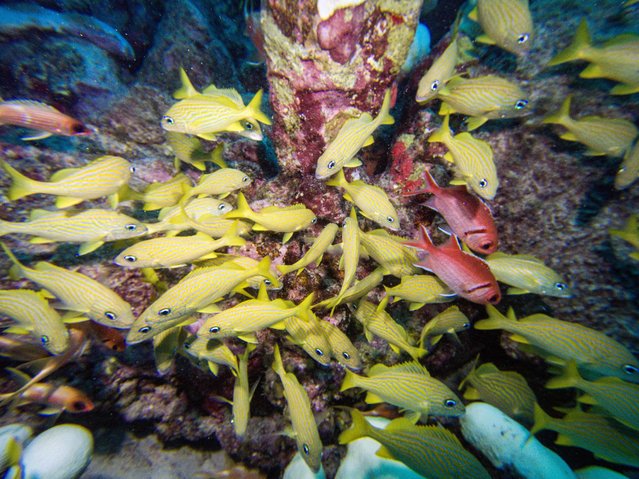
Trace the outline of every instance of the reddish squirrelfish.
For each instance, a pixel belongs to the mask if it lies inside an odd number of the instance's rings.
[[[419,239],[404,244],[426,251],[426,255],[423,261],[414,265],[432,272],[436,275],[452,290],[460,296],[478,304],[498,304],[501,298],[500,289],[486,262],[471,254],[463,252],[460,247],[456,236],[452,236],[444,245],[437,247],[433,244],[425,226],[420,225]]]
[[[29,100],[19,100],[3,101],[0,98],[0,125],[6,124],[33,129],[39,131],[36,135],[23,138],[23,140],[34,140],[46,138],[54,134],[66,136],[70,136],[89,135],[93,132],[79,121],[65,114],[50,106],[40,102]]]
[[[426,189],[403,194],[409,196],[428,193],[433,195],[424,204],[442,215],[456,236],[462,239],[473,251],[483,254],[492,254],[498,247],[498,234],[492,215],[488,207],[478,198],[469,193],[465,187],[461,186],[442,188],[435,181],[430,172],[426,171],[425,175],[426,181]]]

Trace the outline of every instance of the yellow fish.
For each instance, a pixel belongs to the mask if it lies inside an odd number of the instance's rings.
[[[345,218],[342,229],[342,256],[340,260],[340,269],[344,269],[344,276],[341,287],[335,302],[336,305],[341,302],[345,293],[356,278],[356,272],[359,261],[360,249],[360,240],[361,232],[358,225],[358,220],[354,208],[351,208],[350,216]]]
[[[67,350],[69,346],[69,333],[60,316],[49,304],[45,298],[45,293],[26,290],[0,290],[0,313],[10,317],[18,323],[18,327],[9,328],[7,332],[17,332],[21,333],[25,330],[33,333],[44,347],[53,354],[58,355]]]
[[[362,246],[366,253],[389,273],[397,277],[403,277],[403,276],[417,273],[420,270],[413,265],[420,262],[414,249],[408,247],[403,244],[404,238],[391,235],[384,230],[379,229],[366,232],[360,232],[360,238]]]
[[[204,266],[219,266],[221,271],[228,268],[233,269],[240,267],[244,269],[257,268],[259,261],[249,257],[240,255],[218,255],[218,257],[206,262]],[[271,276],[275,281],[260,275],[248,278],[245,283],[250,288],[259,290],[263,284],[267,290],[278,290],[282,289],[283,285],[278,275],[277,269],[272,265],[270,269]]]
[[[132,190],[127,191],[127,199],[129,198],[144,202],[143,211],[151,211],[173,206],[175,206],[183,195],[185,189],[191,186],[191,180],[184,173],[179,173],[168,181],[152,183],[147,186],[142,193]]]
[[[287,373],[283,364],[278,345],[276,344],[274,350],[274,360],[272,368],[279,376],[284,388],[284,396],[287,402],[294,435],[299,453],[313,472],[318,472],[321,466],[322,445],[308,395],[293,373]]]
[[[625,189],[635,182],[639,177],[639,141],[637,141],[632,148],[627,151],[617,172],[615,179],[615,188],[618,190]]]
[[[187,333],[183,327],[187,324],[185,322],[177,326],[168,329],[156,335],[152,338],[154,359],[158,373],[164,375],[170,370],[173,365],[176,354],[179,350],[180,345],[184,342]],[[195,318],[190,318],[189,322],[193,322]]]
[[[225,215],[226,219],[240,218],[244,218],[254,222],[253,230],[258,231],[271,231],[284,233],[283,242],[285,243],[292,237],[293,233],[316,223],[317,219],[313,211],[307,208],[302,204],[296,204],[288,207],[268,206],[256,212],[251,209],[244,195],[240,192],[237,199],[237,209]]]
[[[344,198],[358,207],[363,215],[381,226],[397,231],[400,227],[398,214],[394,207],[391,203],[385,191],[379,187],[368,184],[360,180],[356,180],[349,183],[346,179],[342,168],[340,169],[335,176],[325,183],[330,186],[340,187],[345,190]]]
[[[451,306],[434,317],[426,323],[420,335],[419,347],[424,349],[424,343],[428,340],[425,349],[430,349],[440,341],[444,334],[450,334],[459,344],[459,340],[456,333],[467,330],[471,328],[471,323],[467,316],[460,311],[458,306]]]
[[[65,309],[86,314],[90,319],[106,326],[118,328],[129,328],[133,322],[134,318],[130,304],[122,299],[117,293],[95,280],[80,273],[68,270],[46,262],[38,262],[33,270],[21,264],[5,244],[0,243],[3,249],[14,264],[12,273],[25,278],[39,285],[54,295],[61,303]]]
[[[485,33],[475,39],[479,42],[498,46],[512,53],[520,55],[528,52],[531,47],[534,35],[532,17],[530,12],[528,0],[478,0],[476,8],[469,14],[469,19],[479,22]]]
[[[290,337],[291,342],[303,348],[308,355],[323,366],[329,366],[332,353],[331,345],[328,339],[320,325],[322,323],[312,314],[307,314],[308,318],[304,319],[294,316],[285,319],[284,324],[286,330]]]
[[[132,238],[143,235],[147,232],[147,227],[135,219],[114,211],[95,209],[90,209],[74,214],[67,211],[60,211],[52,212],[44,210],[31,210],[30,221],[19,223],[8,222],[0,220],[0,236],[17,233],[35,236],[31,239],[31,243],[46,243],[55,242],[82,243],[78,254],[83,255],[96,250],[106,242]]]
[[[339,437],[339,444],[346,444],[362,437],[369,437],[380,443],[381,447],[377,450],[376,455],[380,457],[399,461],[403,463],[415,472],[430,479],[448,479],[455,478],[490,479],[490,475],[481,464],[471,453],[464,449],[459,440],[454,434],[440,425],[432,426],[419,426],[414,424],[407,418],[399,418],[391,421],[385,429],[380,429],[370,425],[359,410],[351,409],[353,423],[351,428],[341,433]]]
[[[456,34],[453,39],[441,55],[435,60],[430,68],[422,77],[419,82],[416,95],[416,101],[420,103],[424,103],[435,97],[441,87],[445,86],[455,73],[459,55],[459,49]]]
[[[638,215],[631,215],[628,219],[623,230],[615,229],[609,229],[608,231],[610,235],[618,237],[631,244],[637,251],[630,254],[630,257],[636,260],[639,260],[639,230]]]
[[[530,293],[567,298],[572,297],[572,291],[564,279],[557,273],[546,265],[539,259],[529,255],[513,255],[497,252],[490,255],[485,259],[491,271],[497,280],[510,286],[508,294],[519,294]]]
[[[237,357],[233,353],[223,342],[212,339],[200,338],[194,335],[188,338],[183,344],[184,351],[190,356],[202,361],[206,361],[209,369],[213,374],[217,376],[219,372],[219,365],[229,367],[233,374],[237,376],[239,368]]]
[[[341,297],[336,296],[325,300],[315,304],[314,307],[319,307],[327,309],[332,309],[341,304],[351,303],[365,296],[382,282],[385,275],[389,273],[383,267],[379,267],[360,280],[356,280],[355,283],[344,292]]]
[[[600,46],[592,46],[591,39],[586,20],[582,19],[572,43],[558,54],[547,65],[552,66],[576,60],[584,60],[590,62],[589,66],[580,73],[581,78],[605,78],[620,82],[622,84],[613,87],[610,93],[614,95],[624,95],[639,92],[639,70],[635,67],[639,62],[639,36],[632,34],[622,34],[609,40]]]
[[[158,217],[158,222],[144,224],[148,229],[148,234],[167,232],[167,236],[176,236],[179,232],[194,229],[215,238],[222,237],[237,220],[225,219],[223,215],[233,210],[233,206],[226,201],[205,197],[203,198],[194,198],[185,205],[179,205],[163,208]],[[251,226],[245,222],[238,221],[237,226],[238,235],[245,235],[250,232]]]
[[[220,248],[232,246],[242,246],[247,242],[237,235],[237,227],[232,226],[220,239],[215,240],[202,232],[192,236],[161,237],[139,242],[122,251],[114,260],[117,265],[130,268],[172,268],[186,265],[195,262],[205,260],[211,257],[215,257],[215,251]]]
[[[467,184],[474,192],[484,199],[490,200],[494,198],[499,185],[493,152],[490,144],[474,137],[469,132],[463,132],[453,136],[450,131],[449,124],[449,115],[446,115],[441,127],[428,137],[428,142],[442,142],[449,150],[443,157],[448,161],[453,163],[457,177]],[[459,184],[459,181],[454,181],[450,184]]]
[[[34,194],[47,194],[57,196],[56,203],[56,208],[66,208],[88,200],[109,196],[111,207],[115,208],[119,200],[118,192],[130,179],[132,168],[129,162],[122,158],[114,156],[103,156],[80,168],[70,168],[59,170],[52,175],[49,182],[36,181],[23,175],[4,161],[0,163],[5,172],[10,176],[13,182],[7,194],[8,198],[13,201]]]
[[[201,141],[196,137],[190,136],[186,134],[172,131],[166,133],[167,142],[175,156],[174,166],[177,170],[180,166],[180,161],[188,164],[194,167],[200,171],[206,171],[206,161],[212,161],[211,156],[203,151]]]
[[[387,90],[381,107],[377,117],[373,119],[369,113],[364,113],[359,117],[346,120],[335,137],[328,145],[326,149],[318,159],[315,174],[317,179],[325,179],[335,174],[345,166],[358,166],[362,163],[354,158],[361,148],[371,145],[374,141],[372,134],[381,125],[389,125],[394,123],[393,117],[389,115],[390,105],[390,90]]]
[[[598,331],[576,323],[558,320],[542,314],[536,314],[517,320],[514,316],[514,312],[510,309],[507,316],[502,315],[495,307],[487,304],[486,309],[489,315],[488,319],[481,320],[474,324],[476,329],[484,330],[503,329],[513,334],[511,340],[531,345],[542,350],[553,357],[564,361],[575,360],[579,367],[598,376],[614,376],[630,382],[639,383],[639,362],[626,347],[615,340]]]
[[[368,392],[366,402],[370,404],[385,402],[396,406],[410,412],[404,416],[416,422],[421,418],[425,420],[429,415],[456,417],[463,415],[465,411],[462,401],[445,384],[431,376],[425,367],[416,361],[398,364],[390,367],[380,364],[376,364],[368,371],[368,377],[356,375],[347,369],[340,391],[356,387],[364,389]]]
[[[239,189],[247,187],[251,184],[251,178],[246,174],[239,170],[231,168],[222,168],[210,174],[202,175],[199,180],[197,185],[189,189],[185,192],[181,201],[184,205],[191,197],[199,195],[204,195],[219,196],[221,199],[227,197],[230,193]]]
[[[329,223],[315,239],[313,243],[303,257],[293,264],[289,265],[278,265],[277,269],[284,275],[297,270],[298,276],[304,268],[310,264],[314,263],[318,266],[321,262],[323,255],[330,245],[332,244],[339,229],[339,226],[333,223]]]
[[[319,324],[330,344],[332,355],[338,362],[349,369],[357,371],[362,369],[362,362],[358,351],[346,334],[342,332],[339,328],[326,320],[319,320]]]
[[[401,277],[401,283],[393,287],[385,287],[387,295],[393,298],[393,302],[404,300],[409,302],[409,311],[415,311],[427,304],[448,302],[454,300],[456,295],[440,280],[435,275],[407,275]]]
[[[518,117],[527,114],[527,107],[528,103],[527,94],[516,84],[504,78],[493,75],[487,75],[482,77],[472,78],[456,77],[450,80],[445,87],[441,88],[436,96],[443,101],[439,111],[440,115],[459,113],[472,117],[467,122],[469,132],[476,129],[490,119],[496,119]]]
[[[634,124],[628,120],[595,116],[586,116],[575,120],[570,117],[571,94],[564,101],[558,111],[544,118],[542,122],[561,125],[569,131],[559,136],[565,140],[579,142],[588,147],[587,155],[595,156],[604,155],[619,157],[624,155],[631,147],[633,140],[637,137],[638,131]]]

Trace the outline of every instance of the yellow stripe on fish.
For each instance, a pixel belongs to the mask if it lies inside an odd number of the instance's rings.
[[[459,49],[456,34],[453,39],[441,55],[435,60],[430,68],[422,77],[419,82],[416,95],[416,101],[420,103],[424,103],[435,97],[440,88],[446,85],[446,84],[455,73],[456,66],[459,58]]]
[[[530,12],[528,0],[478,0],[476,8],[469,16],[472,20],[478,21],[485,33],[475,39],[480,42],[498,46],[512,53],[520,55],[528,52],[531,47],[534,35],[532,17]]]
[[[359,261],[360,249],[360,242],[361,232],[359,228],[358,221],[354,208],[352,208],[349,217],[345,218],[342,229],[342,255],[340,261],[340,269],[344,269],[344,276],[341,288],[335,301],[335,305],[341,302],[346,291],[352,284],[356,277],[356,272]]]
[[[23,175],[4,161],[0,163],[5,172],[10,176],[13,182],[7,194],[9,200],[16,200],[34,194],[47,194],[57,196],[56,207],[61,208],[66,208],[88,200],[109,196],[112,208],[117,206],[119,200],[118,192],[122,186],[127,184],[131,175],[131,165],[127,160],[114,156],[103,156],[82,167],[62,169],[52,175],[49,182],[36,181]]]
[[[272,368],[279,376],[284,389],[284,396],[287,402],[290,417],[298,450],[302,458],[313,472],[318,472],[321,466],[322,445],[308,395],[293,373],[287,373],[283,364],[278,345],[274,347],[274,360]]]
[[[255,383],[253,389],[249,391],[248,362],[249,355],[253,348],[251,345],[247,345],[243,354],[239,356],[238,369],[238,373],[235,379],[233,393],[232,407],[233,421],[233,426],[236,436],[241,439],[245,436],[247,430],[250,413],[250,403],[257,383]]]
[[[68,270],[46,262],[38,262],[33,270],[21,264],[5,244],[0,243],[3,249],[14,264],[13,272],[37,284],[53,294],[62,304],[64,308],[85,314],[92,320],[110,327],[121,328],[129,328],[134,320],[133,312],[129,303],[125,301],[114,291],[95,280],[80,273]]]
[[[0,290],[0,314],[6,315],[17,322],[21,328],[32,332],[49,352],[56,355],[63,353],[69,346],[69,333],[60,316],[49,304],[42,293],[26,290]]]
[[[184,342],[183,347],[184,351],[190,356],[199,360],[206,361],[209,369],[216,377],[219,371],[217,366],[221,365],[229,367],[234,375],[238,374],[239,367],[237,358],[229,348],[222,342],[217,340],[197,337],[195,335],[190,337]]]
[[[615,179],[615,188],[619,190],[627,188],[633,184],[639,177],[639,141],[637,141],[632,148],[627,151],[617,172]]]
[[[277,269],[284,275],[296,270],[297,271],[298,276],[305,267],[313,263],[319,265],[325,252],[333,242],[339,229],[338,225],[331,223],[326,225],[320,234],[315,239],[313,243],[303,257],[293,264],[289,265],[278,265]]]
[[[326,320],[319,320],[319,324],[330,344],[333,357],[341,364],[349,369],[357,371],[362,368],[362,361],[358,351],[346,334],[342,332],[339,328]]]
[[[252,180],[248,175],[240,170],[231,168],[222,168],[210,174],[202,175],[199,180],[196,186],[186,190],[181,203],[185,204],[191,197],[199,195],[207,195],[218,196],[223,199],[232,192],[250,185]]]
[[[240,255],[235,256],[231,255],[218,255],[218,257],[206,262],[204,266],[219,266],[220,270],[231,269],[238,267],[245,269],[255,268],[259,265],[259,261],[249,257]],[[279,278],[277,269],[272,265],[270,268],[271,277],[266,277],[257,275],[247,279],[242,285],[246,284],[247,287],[259,290],[263,286],[268,290],[278,290],[282,289],[283,285]]]
[[[401,283],[394,287],[385,287],[387,295],[393,298],[393,303],[400,300],[409,301],[409,311],[415,311],[427,304],[448,302],[454,300],[456,295],[440,280],[436,276],[430,275],[406,275],[401,277]]]
[[[222,200],[207,197],[191,199],[183,208],[178,205],[161,209],[157,223],[147,223],[148,233],[169,232],[170,236],[186,230],[194,229],[216,238],[222,237],[235,221],[221,217],[226,213],[232,211],[233,206]],[[250,225],[240,221],[238,225],[238,235],[244,235],[250,231]]]
[[[470,329],[471,325],[470,321],[466,315],[461,312],[458,306],[452,306],[433,317],[424,327],[420,335],[419,347],[424,348],[424,343],[428,340],[425,349],[429,349],[436,345],[445,334],[451,335],[459,344],[459,340],[456,333]]]
[[[330,359],[332,355],[331,343],[320,325],[322,323],[312,314],[307,314],[308,318],[304,319],[294,316],[285,319],[284,324],[286,330],[290,337],[290,340],[295,344],[303,348],[306,353],[321,365],[326,366],[330,363]]]
[[[417,274],[420,270],[413,265],[419,262],[415,249],[407,247],[401,242],[406,239],[388,234],[385,230],[378,229],[372,231],[360,233],[360,237],[361,243],[368,255],[391,274],[400,278],[406,275]]]
[[[327,309],[332,309],[341,304],[351,303],[365,296],[382,282],[384,277],[388,272],[385,268],[379,267],[360,280],[356,280],[355,283],[344,292],[341,297],[337,296],[325,300],[315,304],[313,307],[319,307]]]
[[[144,202],[143,211],[151,211],[173,206],[175,206],[182,197],[184,193],[184,189],[191,186],[191,179],[181,172],[166,182],[157,182],[149,184],[142,193],[130,189],[125,199],[129,198]]]

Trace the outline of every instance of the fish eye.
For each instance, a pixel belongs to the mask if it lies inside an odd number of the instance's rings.
[[[317,222],[317,217],[313,217],[312,221],[311,219],[311,224],[316,224]]]
[[[489,250],[493,245],[493,243],[489,241],[484,243],[479,247],[484,250]]]
[[[272,281],[268,279],[265,279],[264,282],[265,285],[268,286],[272,285]]]
[[[76,401],[72,403],[72,410],[77,411],[82,411],[86,409],[87,407],[86,403],[82,401]]]
[[[629,364],[627,364],[623,366],[623,369],[626,374],[635,374],[639,373],[639,368]]]
[[[527,42],[529,38],[529,34],[527,33],[523,33],[517,38],[517,42],[520,44],[523,44]]]
[[[448,399],[444,401],[444,406],[448,408],[451,408],[456,406],[458,402],[452,399]]]
[[[624,173],[626,171],[626,167],[625,166],[621,166],[618,170],[618,172],[616,173],[620,174]]]
[[[303,445],[303,449],[304,453],[308,456],[310,454],[310,450],[308,445],[305,442]]]
[[[226,210],[226,205],[223,203],[222,203],[218,205],[218,210],[223,211],[225,208]]]
[[[321,349],[317,348],[316,347],[315,352],[320,357],[324,355],[323,351]]]
[[[148,333],[151,329],[151,327],[147,326],[145,326],[138,329],[138,331],[139,333],[144,334]]]
[[[566,289],[569,287],[565,284],[566,283],[558,282],[554,284],[554,287],[560,291]]]
[[[220,327],[218,326],[214,326],[209,329],[209,332],[215,334],[219,332],[220,331]]]
[[[117,318],[116,314],[112,313],[114,312],[106,311],[104,314],[104,316],[108,319],[112,321],[116,320]]]
[[[431,87],[430,87],[432,91],[437,91],[440,85],[440,81],[438,80],[436,80],[432,82]]]
[[[351,358],[350,354],[346,352],[342,352],[342,356],[345,358],[343,359],[350,360]]]
[[[162,118],[162,122],[168,125],[173,125],[174,123],[174,119],[171,117],[167,116],[163,116]]]
[[[517,110],[521,110],[527,106],[528,105],[528,101],[524,99],[520,99],[515,103],[515,107]]]
[[[46,335],[44,335],[40,337],[42,345],[46,346],[50,341],[49,337]]]
[[[335,166],[335,161],[331,161],[327,164],[327,168],[330,170],[334,168]]]
[[[251,130],[255,127],[254,126],[251,122],[247,121],[246,121],[244,125],[244,128],[247,130]]]
[[[187,350],[191,348],[191,344],[190,343],[186,343],[186,341],[183,345],[184,349],[188,349]]]
[[[394,223],[394,221],[395,221],[393,217],[389,216],[388,215],[387,220],[390,223]]]
[[[463,329],[468,329],[472,326],[471,325],[468,321],[466,324],[465,322],[462,326]]]
[[[483,189],[487,187],[488,185],[488,181],[484,178],[483,178],[478,182],[478,186]]]
[[[166,316],[170,314],[171,313],[171,309],[169,308],[164,308],[160,310],[159,309],[158,314],[161,316]]]
[[[137,261],[137,257],[132,255],[126,255],[123,257],[127,262],[131,262],[132,263]]]
[[[246,183],[246,182],[250,181],[250,178],[248,176],[244,176],[242,179],[242,182]]]
[[[131,173],[135,173],[137,171],[135,166],[131,166],[129,169],[129,170]]]
[[[133,224],[128,224],[124,226],[127,231],[136,231],[137,229],[137,225]]]
[[[499,302],[499,295],[495,294],[496,295],[492,295],[488,300],[489,303],[491,304],[495,304]]]

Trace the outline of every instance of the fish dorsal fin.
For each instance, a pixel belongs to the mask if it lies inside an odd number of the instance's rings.
[[[453,446],[462,447],[461,443],[457,437],[447,429],[440,425],[431,425],[429,426],[415,426],[423,430],[428,431],[430,435],[442,441],[447,442]]]
[[[628,33],[623,33],[611,39],[606,41],[603,45],[605,47],[613,46],[623,44],[630,42],[635,42],[639,41],[639,36],[634,34]]]
[[[498,373],[502,372],[492,363],[484,363],[477,368],[475,372],[479,376],[486,374]]]
[[[259,213],[281,212],[284,211],[294,211],[299,210],[306,209],[306,205],[300,203],[298,204],[291,205],[289,206],[281,207],[273,205],[269,206],[266,207],[259,211]]]
[[[413,422],[409,419],[404,417],[400,417],[390,422],[385,429],[387,431],[399,430],[408,429],[412,429],[416,427]]]
[[[79,168],[67,168],[56,171],[50,178],[50,181],[53,182],[61,181],[74,173],[78,171]]]
[[[216,88],[215,85],[211,85],[203,90],[203,94],[211,96],[221,96],[227,98],[239,107],[244,108],[245,106],[242,98],[240,94],[236,90],[232,88],[220,89]]]
[[[390,368],[382,363],[378,363],[371,367],[368,372],[368,376],[370,377],[374,376],[378,374],[382,374],[390,370]]]
[[[396,365],[391,368],[393,371],[398,371],[429,376],[430,378],[430,374],[428,371],[423,365],[416,361],[409,361],[411,362],[406,362]]]
[[[451,249],[456,250],[463,251],[458,237],[452,234],[449,238],[440,248],[445,249]]]

